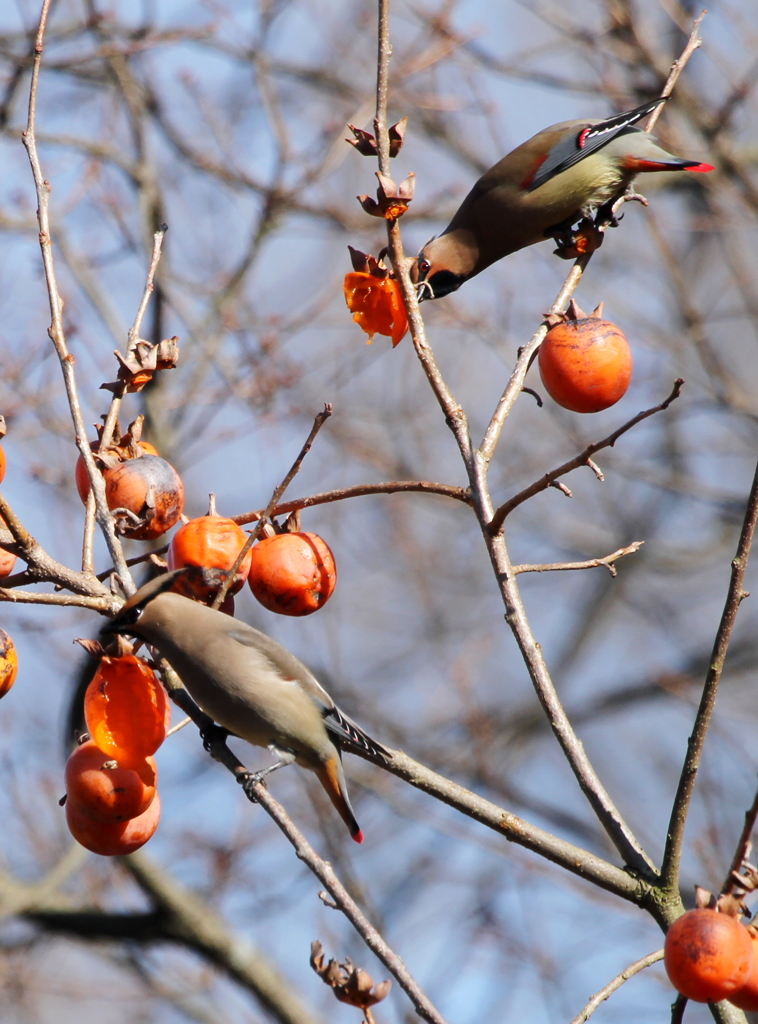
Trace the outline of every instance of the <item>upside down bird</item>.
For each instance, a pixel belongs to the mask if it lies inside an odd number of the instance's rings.
[[[665,151],[654,137],[634,125],[653,110],[665,99],[661,98],[605,120],[570,120],[546,128],[501,159],[478,180],[443,233],[426,244],[411,265],[411,278],[418,287],[419,300],[445,296],[501,258],[550,237],[561,237],[576,221],[588,216],[623,192],[638,173],[670,171],[708,172],[714,169],[708,164],[677,157]]]
[[[179,569],[154,579],[134,593],[107,628],[109,632],[139,637],[156,648],[180,677],[196,704],[224,729],[254,745],[268,747],[278,759],[276,764],[252,776],[257,779],[292,760],[314,772],[357,843],[363,842],[363,835],[349,801],[341,760],[341,749],[361,749],[387,760],[392,756],[340,711],[306,666],[273,639],[243,622],[169,590],[179,578],[193,569]]]

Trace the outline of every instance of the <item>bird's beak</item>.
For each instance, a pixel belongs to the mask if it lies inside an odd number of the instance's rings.
[[[416,292],[417,301],[420,303],[426,299],[434,299],[434,291],[429,281],[424,280],[417,283]]]

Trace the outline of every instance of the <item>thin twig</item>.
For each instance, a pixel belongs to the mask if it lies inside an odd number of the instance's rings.
[[[60,361],[69,406],[75,430],[75,440],[86,466],[95,495],[97,520],[103,531],[109,551],[125,590],[132,592],[134,585],[125,563],[122,546],[116,533],[114,519],[107,506],[103,479],[96,466],[88,442],[77,389],[74,358],[68,351],[63,323],[63,302],[58,288],[53,257],[49,210],[50,183],[44,178],[36,144],[36,115],[40,73],[46,27],[52,0],[44,0],[35,42],[29,98],[27,127],[21,134],[30,161],[38,205],[37,213],[40,245],[50,308],[51,322],[48,333]]]
[[[699,28],[704,18],[708,12],[705,8],[695,20],[687,43],[681,55],[672,65],[666,82],[661,93],[661,97],[667,97],[671,95],[675,85],[686,64],[696,49],[701,46],[702,41],[699,35]],[[644,131],[648,133],[652,132],[659,117],[662,112],[664,104],[660,104],[651,114],[646,123]]]
[[[593,995],[581,1012],[572,1020],[569,1024],[584,1024],[601,1004],[606,1000],[628,980],[642,970],[663,959],[664,951],[662,948],[634,962],[605,986]]]
[[[716,636],[697,714],[689,740],[670,819],[661,875],[662,886],[671,892],[678,887],[679,870],[684,832],[689,808],[707,731],[715,705],[716,697],[736,617],[743,599],[747,594],[743,588],[744,577],[758,518],[758,469],[757,465],[751,488],[735,557],[732,561],[732,571],[724,608]]]
[[[339,880],[329,863],[321,858],[263,784],[259,783],[254,786],[254,796],[244,790],[251,802],[257,802],[265,810],[291,843],[298,858],[304,862],[326,888],[338,908],[348,919],[369,947],[393,975],[410,998],[419,1016],[432,1024],[446,1024],[445,1020],[414,979],[401,959],[374,928]],[[213,721],[194,702],[172,669],[163,661],[161,666],[170,696],[203,731],[208,730]],[[223,741],[212,743],[212,756],[221,763],[241,782],[249,776],[248,770]]]
[[[559,478],[567,473],[583,466],[589,465],[591,458],[597,451],[613,446],[620,437],[642,421],[668,408],[671,403],[679,397],[684,381],[680,378],[675,381],[672,391],[662,403],[639,413],[605,438],[586,447],[580,454],[553,470],[545,474],[542,478],[520,492],[499,507],[495,513],[489,525],[490,531],[494,534],[501,530],[505,519],[511,512],[525,501],[548,488]]]
[[[355,497],[408,492],[432,493],[472,505],[470,489],[456,486],[426,481],[408,481],[391,481],[373,484],[365,484],[333,490],[279,504],[269,511],[269,518],[289,514],[298,510]],[[244,525],[262,518],[266,510],[263,509],[231,517],[239,525]]]
[[[524,380],[533,358],[549,329],[547,323],[543,323],[520,352],[514,370],[493,414],[479,449],[479,455],[485,465],[489,463],[493,455],[506,420],[523,389]],[[549,310],[549,314],[562,313],[565,309],[578,285],[593,253],[585,253],[577,259]]]
[[[722,895],[731,895],[738,887],[737,877],[739,872],[748,856],[752,836],[758,816],[758,790],[750,808],[746,813],[744,825],[727,875],[721,890]]]
[[[331,404],[327,403],[322,411],[315,418],[314,423],[306,441],[290,469],[282,481],[275,489],[267,507],[262,514],[255,529],[251,532],[228,573],[213,602],[212,607],[217,610],[225,599],[228,592],[234,581],[237,572],[245,556],[260,535],[267,521],[271,516],[281,497],[299,470],[315,439],[322,426],[332,414],[333,409]]]
[[[163,240],[167,229],[166,225],[162,225],[153,235],[153,246],[144,289],[133,323],[127,334],[127,355],[132,354],[138,341],[142,323],[150,299],[154,290],[154,279],[161,256]],[[110,443],[116,426],[127,384],[124,380],[115,390],[100,435],[100,450],[106,449]],[[94,508],[88,499],[85,521],[84,540],[84,554],[91,559]],[[127,561],[127,566],[131,563]]]
[[[389,0],[379,0],[378,7],[377,57],[376,112],[374,122],[379,169],[383,175],[390,176],[390,145],[387,114],[389,79],[389,68],[392,51],[389,28]]]
[[[10,589],[0,588],[0,601],[15,603],[24,603],[71,606],[86,608],[104,613],[115,613],[118,604],[112,599],[104,597],[93,597],[82,594],[52,594],[44,592],[33,592]]]
[[[626,547],[620,548],[609,555],[602,558],[591,559],[583,562],[523,564],[512,566],[512,571],[517,574],[529,572],[563,571],[588,569],[603,566],[607,568],[612,576],[616,577],[617,574],[613,563],[622,557],[637,552],[645,541],[637,541]]]

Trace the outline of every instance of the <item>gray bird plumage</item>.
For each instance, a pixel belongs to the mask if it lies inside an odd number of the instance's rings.
[[[349,802],[341,761],[341,748],[359,748],[386,759],[392,756],[338,709],[332,699],[304,664],[279,643],[245,623],[169,590],[188,569],[180,569],[151,581],[128,600],[109,627],[110,631],[136,636],[154,646],[178,674],[194,701],[218,724],[252,744],[272,749],[283,764],[294,761],[315,772],[355,839],[360,842],[363,837]]]

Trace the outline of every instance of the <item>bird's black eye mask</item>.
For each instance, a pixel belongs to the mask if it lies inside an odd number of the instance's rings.
[[[443,297],[457,290],[467,279],[465,274],[457,274],[447,269],[440,269],[432,274],[430,278],[419,285],[419,302],[426,298],[438,298]],[[426,295],[421,292],[422,288],[426,289]]]

